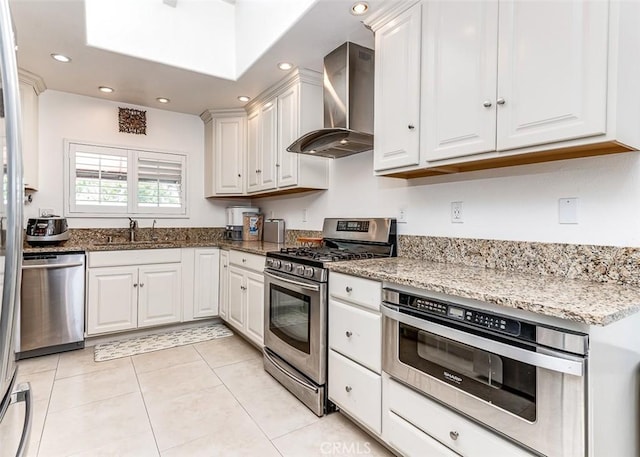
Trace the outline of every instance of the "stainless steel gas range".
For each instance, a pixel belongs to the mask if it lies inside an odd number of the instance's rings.
[[[265,334],[264,366],[267,371],[320,417],[332,408],[327,399],[326,383],[327,377],[327,348],[328,270],[325,264],[335,261],[354,261],[361,259],[397,256],[396,220],[388,218],[328,218],[324,220],[322,245],[318,247],[285,248],[281,250],[267,253],[265,272]]]

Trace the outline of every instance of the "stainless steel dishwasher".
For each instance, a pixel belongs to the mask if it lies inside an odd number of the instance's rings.
[[[79,252],[71,253],[33,253],[25,254],[23,260],[21,298],[18,329],[19,336],[16,351],[20,359],[70,350],[84,348],[85,270],[85,253]]]

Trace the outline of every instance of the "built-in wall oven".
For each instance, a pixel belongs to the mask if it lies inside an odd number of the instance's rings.
[[[475,307],[474,301],[402,286],[388,286],[383,289],[383,370],[393,378],[539,454],[551,456],[586,456],[586,375],[588,336],[577,332],[542,325]]]
[[[326,264],[333,261],[347,261],[396,255],[396,220],[388,218],[352,218],[348,219],[326,218],[323,227],[323,241],[321,246],[285,248],[280,251],[267,253],[264,273],[265,289],[264,368],[275,378],[295,395],[317,415],[321,416],[331,409],[326,390],[327,370],[327,328],[328,294],[327,290],[328,272]]]

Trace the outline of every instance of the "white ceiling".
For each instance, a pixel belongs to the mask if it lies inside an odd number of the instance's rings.
[[[322,71],[322,58],[345,41],[351,41],[373,48],[373,34],[359,22],[363,19],[350,14],[351,0],[320,0],[235,82],[161,64],[86,46],[85,33],[84,2],[80,0],[10,0],[17,35],[19,66],[43,78],[48,89],[197,115],[207,109],[243,107],[244,103],[237,101],[237,95],[247,95],[253,98],[286,75],[276,67],[278,62],[288,61],[297,66]],[[74,60],[68,64],[57,63],[49,55],[55,52],[70,56]],[[112,94],[102,94],[96,89],[102,85],[112,87],[117,91]],[[172,102],[166,106],[156,101],[156,97],[168,97]],[[204,54],[208,51],[205,43],[192,43]],[[369,1],[373,11],[381,1]],[[255,30],[257,40],[261,31]]]

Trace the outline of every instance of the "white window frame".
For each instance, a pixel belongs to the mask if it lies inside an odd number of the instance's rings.
[[[65,140],[64,149],[64,216],[69,217],[134,217],[188,218],[187,191],[187,155],[182,153],[96,144],[79,141]],[[122,207],[112,206],[86,205],[75,205],[75,180],[76,176],[75,163],[75,150],[79,145],[84,151],[117,155],[127,156],[127,205]],[[158,159],[163,159],[181,164],[182,177],[181,182],[181,208],[139,207],[137,199],[138,179],[138,157]]]

